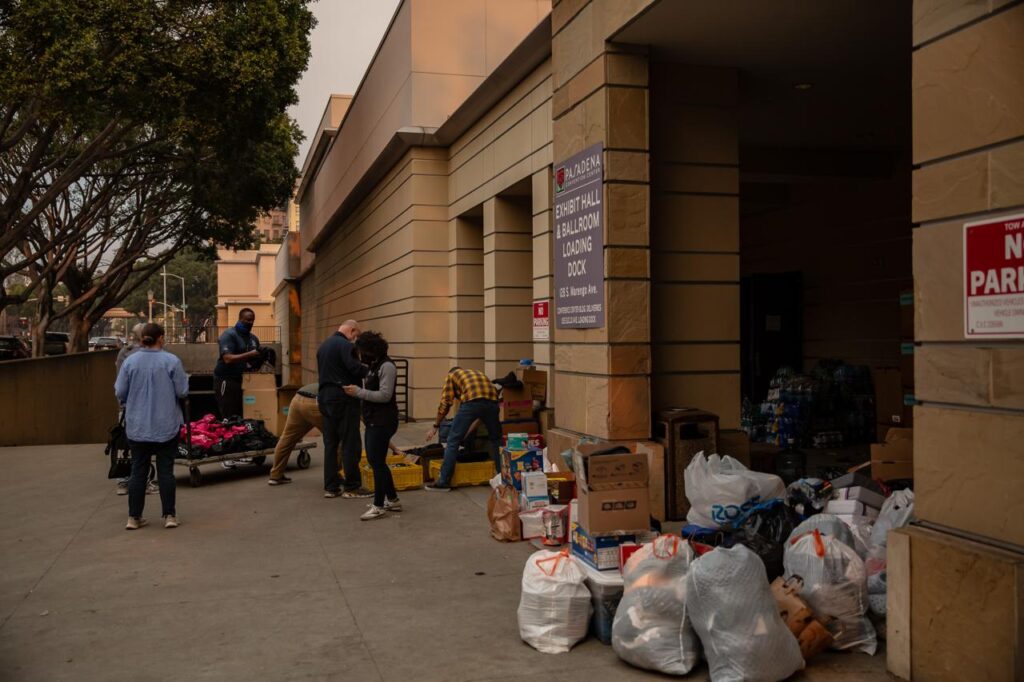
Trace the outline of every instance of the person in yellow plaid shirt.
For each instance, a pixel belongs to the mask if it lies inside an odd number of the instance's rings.
[[[478,419],[487,429],[492,458],[495,464],[496,470],[500,469],[499,451],[501,435],[498,396],[494,383],[481,371],[453,367],[446,377],[436,418],[427,438],[428,442],[436,436],[440,425],[456,400],[460,403],[448,434],[442,467],[437,480],[424,488],[431,491],[449,491],[451,479],[454,473],[459,448],[472,424]]]

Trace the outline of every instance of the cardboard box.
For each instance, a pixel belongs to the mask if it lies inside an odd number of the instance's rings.
[[[549,500],[547,496],[540,498],[529,498],[524,494],[521,493],[519,497],[519,508],[524,511],[533,510],[538,510],[543,508],[549,506]]]
[[[542,403],[546,401],[547,393],[547,373],[532,367],[520,367],[515,370],[516,377],[524,386],[524,392],[530,399],[538,401]]]
[[[510,450],[504,447],[501,451],[501,473],[503,482],[514,487],[518,491],[522,492],[522,483],[521,478],[523,473],[532,471],[543,472],[543,452],[536,450]]]
[[[590,534],[606,532],[644,530],[650,528],[649,477],[648,455],[637,451],[637,446],[622,446],[625,452],[618,453],[602,453],[611,447],[608,443],[579,445],[574,453],[574,469],[577,479],[577,491],[579,502],[579,522]]]
[[[849,500],[861,502],[867,506],[880,510],[885,501],[885,497],[877,492],[862,486],[853,486],[851,487],[835,489],[835,496],[836,500]]]
[[[638,538],[635,533],[623,533],[600,535],[590,535],[580,523],[570,524],[570,531],[571,553],[598,571],[619,570],[619,547],[623,542],[636,543]]]
[[[911,526],[890,532],[887,551],[887,650],[889,670],[909,680],[1024,680],[1024,620],[1021,616],[1021,606],[1024,602],[1024,554],[917,526]]]
[[[534,419],[526,419],[528,420],[510,421],[506,421],[502,423],[502,437],[506,437],[511,433],[541,434],[541,427],[538,421]]]
[[[243,393],[247,391],[264,390],[277,390],[276,375],[269,373],[243,373],[242,382]]]
[[[826,513],[837,515],[843,515],[866,516],[872,519],[877,518],[879,511],[877,508],[868,506],[861,502],[854,500],[832,500],[827,503],[825,510]]]
[[[530,420],[533,416],[533,400],[513,400],[500,402],[500,408],[499,417],[503,422],[507,421]]]
[[[557,504],[568,504],[576,498],[576,484],[575,475],[571,472],[546,472],[549,497]]]
[[[876,479],[889,480],[913,478],[913,429],[892,427],[887,431],[884,443],[871,444],[871,476]]]

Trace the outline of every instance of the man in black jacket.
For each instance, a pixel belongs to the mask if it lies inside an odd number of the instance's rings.
[[[355,356],[354,343],[360,332],[358,324],[355,320],[347,320],[327,339],[321,344],[317,352],[319,380],[318,404],[323,417],[324,467],[324,497],[365,498],[373,494],[362,488],[359,467],[362,448],[359,429],[360,409],[360,400],[348,396],[342,388],[347,385],[361,384],[361,379],[367,375],[367,369]],[[344,491],[339,478],[338,451],[340,445],[344,472]]]

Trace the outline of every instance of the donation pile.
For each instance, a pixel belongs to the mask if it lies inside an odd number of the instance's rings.
[[[179,433],[179,446],[178,457],[185,459],[196,459],[210,456],[267,449],[275,447],[278,439],[265,428],[264,422],[260,420],[235,418],[219,420],[212,414],[208,414],[198,420],[191,422],[190,427],[182,426]]]
[[[545,451],[513,443],[502,452],[502,473],[494,478],[488,512],[493,537],[506,542],[526,540],[542,550],[530,556],[523,571],[519,623],[522,641],[546,653],[566,652],[589,633],[612,648],[623,661],[639,668],[674,675],[688,675],[706,658],[712,681],[787,679],[826,648],[875,654],[880,631],[884,634],[886,532],[907,524],[912,518],[913,492],[895,492],[862,474],[842,472],[826,479],[800,478],[787,489],[780,476],[752,471],[730,455],[697,453],[683,471],[689,510],[682,534],[663,533],[651,514],[654,453],[643,443],[617,445],[581,441],[553,462]]]

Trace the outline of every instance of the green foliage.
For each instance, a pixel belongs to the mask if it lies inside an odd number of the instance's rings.
[[[166,264],[166,272],[185,278],[185,300],[187,308],[186,316],[191,326],[199,326],[206,317],[215,320],[215,308],[217,301],[217,288],[216,263],[210,255],[187,247],[179,252]],[[148,315],[148,292],[153,291],[158,302],[163,300],[163,279],[159,270],[147,279],[133,283],[134,287],[121,303],[121,307],[144,318]],[[180,307],[182,281],[174,277],[167,277],[167,301],[169,305]],[[154,314],[162,313],[162,305],[154,303]]]

